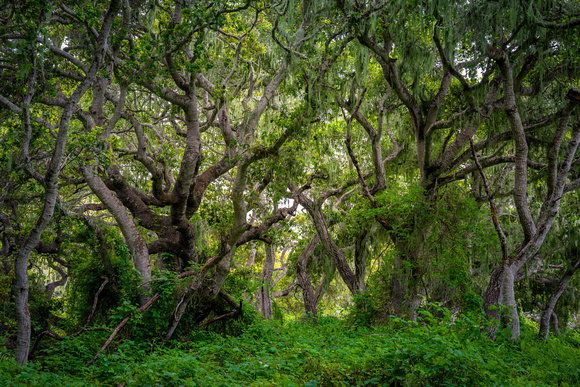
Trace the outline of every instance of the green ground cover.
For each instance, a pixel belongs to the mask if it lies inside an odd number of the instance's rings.
[[[571,386],[580,384],[580,333],[573,331],[561,337],[539,342],[534,324],[527,321],[521,339],[515,342],[506,341],[504,330],[495,342],[487,339],[479,318],[459,316],[453,320],[445,308],[430,312],[424,310],[418,323],[394,320],[388,325],[368,328],[358,327],[347,320],[330,317],[320,318],[318,326],[296,321],[282,325],[277,322],[258,321],[248,326],[237,336],[221,335],[214,332],[192,332],[187,340],[153,344],[124,340],[92,366],[84,367],[107,337],[107,332],[88,332],[76,338],[63,341],[49,347],[33,361],[22,367],[16,365],[8,352],[3,353],[0,363],[0,386],[117,386],[123,384],[130,386],[351,386],[375,385],[396,386]]]

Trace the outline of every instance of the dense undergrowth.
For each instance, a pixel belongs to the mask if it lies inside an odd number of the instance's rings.
[[[33,361],[21,368],[14,363],[9,352],[0,353],[0,386],[112,386],[124,383],[128,386],[329,386],[341,385],[350,386],[375,385],[398,386],[489,386],[494,385],[517,386],[571,386],[580,384],[580,333],[572,331],[561,337],[541,341],[537,339],[537,327],[526,321],[521,339],[516,342],[505,340],[508,332],[500,331],[497,341],[487,339],[479,316],[471,317],[463,315],[452,318],[447,309],[435,308],[421,311],[421,320],[417,323],[393,319],[386,325],[375,327],[360,327],[350,321],[331,317],[320,317],[318,325],[297,321],[283,324],[271,321],[257,321],[245,327],[239,336],[221,335],[214,332],[192,331],[186,340],[156,343],[122,340],[95,364],[85,368],[84,364],[92,358],[109,333],[93,330],[73,339],[51,344]]]

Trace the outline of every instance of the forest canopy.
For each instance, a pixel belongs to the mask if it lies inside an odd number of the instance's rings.
[[[252,1],[128,0],[62,1],[13,1],[0,9],[0,302],[0,358],[14,358],[19,365],[57,355],[54,349],[90,337],[91,349],[79,357],[79,367],[89,367],[128,343],[192,342],[201,331],[219,333],[208,341],[241,346],[253,330],[276,336],[262,320],[305,325],[316,338],[326,329],[339,336],[336,320],[361,329],[393,329],[408,346],[456,321],[454,338],[476,334],[482,347],[525,342],[528,336],[578,335],[579,202],[580,172],[580,4],[576,1],[410,1],[308,0]],[[412,369],[395,371],[419,384],[445,379],[413,365]],[[403,380],[373,374],[382,367],[370,361],[361,375],[397,385]],[[310,370],[320,383],[337,384],[338,375]],[[478,368],[467,361],[466,370]]]

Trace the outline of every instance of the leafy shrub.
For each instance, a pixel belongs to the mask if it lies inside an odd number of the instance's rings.
[[[245,327],[242,334],[236,337],[198,330],[190,333],[187,341],[159,342],[155,345],[150,342],[123,341],[91,367],[85,368],[81,365],[95,353],[106,332],[90,332],[86,335],[60,343],[35,362],[34,366],[18,367],[11,361],[0,361],[0,385],[15,386],[38,385],[118,385],[125,382],[127,386],[244,386],[356,386],[371,385],[404,386],[480,386],[579,385],[580,351],[576,346],[578,334],[570,334],[560,338],[539,341],[535,330],[524,325],[520,342],[511,342],[501,339],[494,341],[487,339],[481,314],[475,313],[453,316],[450,311],[435,304],[430,304],[420,310],[417,323],[393,318],[390,324],[377,327],[354,326],[351,321],[320,315],[317,326],[296,321],[283,325],[270,321],[258,321]]]

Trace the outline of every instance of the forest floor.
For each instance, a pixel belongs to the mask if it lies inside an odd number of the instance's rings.
[[[500,331],[495,342],[487,338],[479,319],[460,316],[452,320],[448,313],[435,317],[425,310],[419,323],[392,319],[389,324],[377,327],[360,327],[360,322],[343,320],[332,317],[321,317],[317,325],[296,321],[284,324],[274,321],[257,321],[241,329],[239,335],[226,335],[213,332],[193,331],[182,341],[165,342],[139,341],[135,337],[119,339],[114,348],[89,367],[83,365],[93,357],[108,335],[105,331],[87,332],[78,337],[58,342],[48,342],[36,357],[24,367],[17,366],[5,349],[0,350],[0,386],[310,386],[351,386],[374,385],[399,386],[488,386],[493,385],[520,386],[567,386],[580,385],[580,332],[571,331],[558,338],[537,339],[537,327],[528,320],[524,320],[522,338],[515,343],[505,339],[509,332]]]

